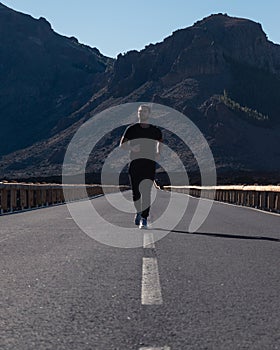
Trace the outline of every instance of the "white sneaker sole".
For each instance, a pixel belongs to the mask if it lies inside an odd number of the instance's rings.
[[[148,229],[148,226],[143,225],[139,225],[139,229]]]

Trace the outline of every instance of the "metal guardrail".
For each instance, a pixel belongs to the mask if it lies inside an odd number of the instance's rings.
[[[181,193],[185,193],[195,197],[207,198],[212,200],[234,204],[239,205],[251,207],[259,209],[273,212],[280,213],[280,186],[247,186],[238,185],[236,186],[211,186],[207,187],[191,186],[163,186],[162,189],[171,191],[175,191]]]
[[[62,191],[67,191],[67,201],[73,201],[85,199],[84,192],[80,189],[85,185],[70,185],[52,184],[30,183],[14,183],[0,182],[0,215],[6,213],[36,208],[65,203],[64,192]],[[218,201],[257,208],[263,210],[280,213],[280,186],[243,186],[211,186],[207,187],[191,186],[161,186],[163,190],[175,191],[181,193],[185,193],[195,197],[207,198]],[[92,197],[103,193],[104,185],[86,185],[86,192],[88,197]],[[106,191],[115,192],[121,190],[125,190],[129,188],[128,186],[114,186],[106,185]],[[155,184],[158,189],[159,187]]]
[[[81,187],[85,187],[84,185],[70,185],[52,184],[30,183],[14,183],[0,182],[0,214],[8,213],[30,209],[44,207],[57,204],[61,204],[65,202],[64,191],[67,191],[67,201],[73,201],[85,199],[84,195],[85,191],[81,191]],[[86,185],[86,191],[88,197],[92,197],[103,193],[104,186],[98,185]],[[127,189],[127,186],[106,186],[106,192],[114,192]]]

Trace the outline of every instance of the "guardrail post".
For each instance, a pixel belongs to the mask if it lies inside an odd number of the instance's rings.
[[[37,204],[36,202],[37,207],[41,207],[42,205],[42,194],[41,187],[38,187],[36,190],[36,196]]]
[[[260,207],[261,209],[265,209],[266,205],[266,193],[263,191],[261,191],[260,194]]]
[[[30,208],[33,208],[35,203],[34,202],[34,198],[35,200],[34,196],[34,192],[33,188],[30,188],[29,194],[30,194],[29,196]]]
[[[27,206],[29,210],[32,206],[33,200],[32,191],[30,187],[31,186],[28,186],[27,193]]]
[[[280,212],[280,192],[278,192],[276,193],[275,204],[275,210],[278,212]]]
[[[252,207],[256,208],[256,200],[257,196],[256,195],[256,191],[252,191]]]
[[[251,198],[251,191],[245,191],[245,204],[246,206],[250,206]]]
[[[2,201],[3,193],[3,189],[0,189],[0,214],[4,213],[3,212]]]
[[[1,207],[3,212],[6,212],[8,209],[8,193],[6,188],[5,187],[2,191],[1,202]]]
[[[242,206],[246,206],[246,194],[244,190],[241,190],[240,193],[240,203]]]
[[[23,188],[20,189],[21,197],[20,195],[21,200],[21,204],[20,205],[22,210],[26,208],[27,208],[27,190]]]
[[[11,211],[12,205],[11,192],[11,188],[8,188],[7,191],[7,210],[10,211]]]
[[[268,192],[267,197],[267,210],[268,208],[271,212],[275,207],[275,193],[271,192]]]
[[[17,198],[16,199],[17,192],[15,187],[11,187],[10,192],[10,212],[12,212],[17,209],[16,208]]]
[[[42,187],[41,191],[42,205],[42,206],[46,206],[46,191],[45,187]]]
[[[52,189],[52,200],[53,198],[52,204],[56,204],[57,202],[56,193],[56,189]]]
[[[61,188],[58,188],[57,191],[57,201],[58,203],[62,203],[62,195]]]
[[[231,191],[230,192],[230,203],[235,203],[235,191],[233,190]]]

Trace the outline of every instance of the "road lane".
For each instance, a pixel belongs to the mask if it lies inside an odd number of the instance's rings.
[[[188,227],[198,199],[190,198],[187,213],[175,229],[163,239],[155,243],[156,250],[152,247],[128,249],[113,248],[99,243],[85,235],[70,218],[65,205],[1,217],[0,243],[1,255],[1,348],[26,350],[41,349],[94,349],[101,350],[120,349],[161,348],[168,347],[172,350],[199,349],[279,349],[279,229],[280,217],[248,209],[215,203],[209,216],[197,233],[188,233]],[[141,305],[142,258],[157,257],[163,305]],[[122,214],[109,210],[105,198],[101,197],[94,200],[98,210],[121,230],[121,225],[133,227],[131,214]],[[159,191],[151,213],[154,218],[165,210],[168,194]],[[152,234],[164,233],[165,227],[153,227]],[[177,194],[183,202],[185,195]],[[135,227],[135,234],[142,234]],[[97,226],[96,230],[105,229]]]
[[[159,332],[151,331],[148,338],[150,342],[165,343],[175,349],[280,349],[280,306],[279,302],[280,282],[280,216],[247,208],[214,203],[211,213],[200,229],[195,234],[187,231],[198,199],[190,198],[190,205],[187,213],[171,234],[156,243],[156,249],[159,266],[159,271],[164,303],[162,308],[150,309],[146,326],[150,330],[156,329],[157,324],[161,323],[161,334],[165,334],[164,338],[158,337]]]
[[[125,250],[113,248],[99,244],[80,231],[72,220],[65,220],[68,215],[65,205],[31,212],[1,217],[1,232],[7,235],[17,233],[1,244],[1,349],[92,349],[139,348],[137,338],[138,333],[137,324],[141,286],[142,249]]]

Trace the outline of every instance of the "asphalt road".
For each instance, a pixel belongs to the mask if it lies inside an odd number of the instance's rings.
[[[132,215],[128,213],[119,214],[110,207],[103,196],[92,201],[100,214],[112,223],[110,229],[97,219],[92,231],[107,235],[111,229],[116,236],[128,228],[130,233],[148,245],[132,249],[118,248],[103,244],[91,238],[82,231],[71,217],[66,205],[52,207],[0,217],[1,289],[0,349],[34,350],[48,349],[55,350],[168,350],[211,349],[216,350],[257,349],[261,350],[280,349],[280,307],[279,303],[280,285],[280,215],[215,202],[209,215],[197,232],[189,232],[188,228],[198,200],[190,197],[187,212],[170,234],[167,228],[158,224],[145,231],[133,227]],[[170,195],[159,190],[151,212],[152,220],[156,220],[165,209]],[[186,195],[176,194],[179,203],[186,200]],[[167,235],[153,244],[151,240],[159,235]],[[118,203],[121,195],[115,194],[111,197]],[[124,195],[130,197],[130,191]]]

